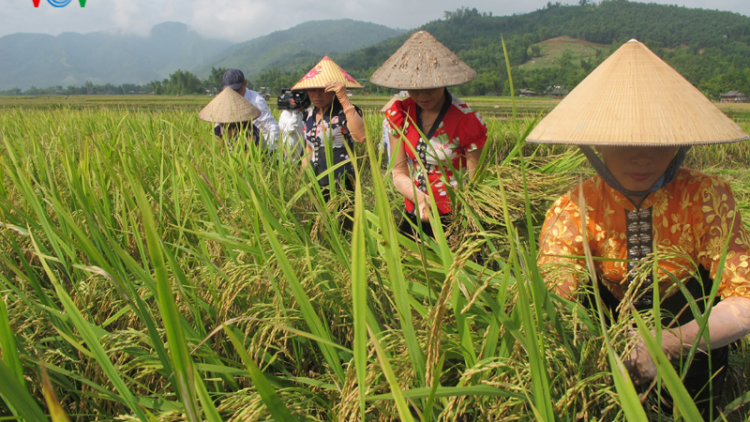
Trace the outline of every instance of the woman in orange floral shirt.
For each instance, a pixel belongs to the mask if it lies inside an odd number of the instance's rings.
[[[559,198],[547,213],[540,238],[540,266],[559,295],[573,298],[581,280],[589,280],[583,255],[590,249],[602,301],[616,317],[630,305],[638,311],[653,309],[655,281],[662,314],[662,349],[671,360],[685,356],[696,341],[703,352],[696,354],[683,382],[706,419],[721,395],[728,357],[728,344],[750,333],[750,241],[729,185],[721,179],[680,167],[691,145],[739,141],[749,137],[688,82],[642,44],[633,40],[620,48],[577,87],[526,138],[533,142],[578,144],[598,174]],[[636,385],[657,376],[653,361],[640,338],[633,352],[625,360]],[[708,324],[709,342],[698,336],[699,326],[687,304],[691,295],[702,313],[713,302]],[[714,279],[718,282],[716,300],[710,301]],[[665,394],[662,409],[670,409],[672,400]],[[723,270],[718,273],[726,250]],[[689,296],[678,288],[681,282]]]

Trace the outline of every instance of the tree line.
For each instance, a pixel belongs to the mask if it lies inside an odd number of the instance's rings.
[[[0,91],[0,95],[142,95],[146,94],[163,95],[181,95],[214,94],[223,89],[222,77],[226,69],[212,67],[210,75],[203,80],[189,71],[177,70],[161,81],[157,80],[144,84],[128,84],[114,85],[109,83],[101,85],[88,81],[83,86],[70,86],[66,87],[58,86],[39,88],[33,86],[26,90],[16,88]]]
[[[558,86],[571,90],[616,49],[631,38],[642,41],[711,99],[718,100],[721,94],[730,90],[737,90],[750,94],[750,18],[736,13],[697,9],[675,6],[629,2],[625,0],[605,0],[597,3],[586,0],[579,0],[578,5],[565,5],[549,2],[543,9],[524,15],[499,17],[470,8],[461,8],[421,27],[431,33],[477,71],[478,75],[474,81],[451,89],[459,95],[510,95],[510,82],[506,68],[505,50],[509,58],[516,95],[522,87],[543,94]],[[409,34],[404,34],[365,48],[330,56],[354,77],[364,83],[366,92],[390,95],[394,91],[371,85],[369,79],[374,71],[403,44]],[[541,55],[540,42],[560,36],[566,36],[603,45],[594,56],[579,60],[567,52],[557,59],[554,66],[530,70],[519,66]],[[292,85],[318,60],[310,58],[308,62],[270,69],[258,75],[254,85],[268,87],[274,92]]]

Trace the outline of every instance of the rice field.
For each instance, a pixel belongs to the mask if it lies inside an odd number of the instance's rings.
[[[53,104],[34,99],[0,102],[0,413],[0,420],[107,421],[626,421],[646,420],[638,391],[619,367],[629,344],[630,319],[606,328],[595,313],[548,293],[535,264],[537,232],[549,203],[591,171],[574,149],[523,144],[524,135],[548,103],[538,99],[517,102],[517,119],[509,99],[466,99],[480,110],[504,110],[486,119],[490,134],[483,167],[473,182],[459,178],[455,218],[445,237],[416,242],[397,233],[402,203],[391,182],[390,170],[377,149],[382,118],[375,112],[388,98],[355,101],[364,107],[369,142],[355,148],[357,183],[353,195],[338,193],[326,204],[314,175],[277,156],[268,158],[252,147],[249,154],[224,151],[196,114],[207,98],[133,100],[110,97],[95,103]],[[750,216],[749,151],[747,143],[696,149],[688,164],[730,178],[745,216]],[[748,420],[750,353],[745,339],[735,347],[723,405],[727,421]],[[659,388],[668,388],[676,399],[679,420],[702,420],[677,379],[680,369],[661,363]],[[353,209],[354,227],[350,234],[338,228],[348,209]]]

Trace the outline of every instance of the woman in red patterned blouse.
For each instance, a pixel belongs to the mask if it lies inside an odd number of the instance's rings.
[[[393,165],[393,178],[396,188],[405,198],[407,218],[401,228],[402,232],[410,233],[412,224],[417,225],[430,222],[432,211],[429,195],[432,194],[441,221],[444,226],[452,207],[448,190],[457,185],[454,172],[466,168],[472,178],[487,138],[487,129],[480,115],[459,99],[452,96],[446,88],[470,81],[476,77],[476,73],[427,32],[419,31],[411,36],[403,46],[379,69],[373,74],[371,81],[377,85],[409,91],[409,98],[395,101],[384,113],[391,126],[390,143],[394,150]],[[421,231],[433,237],[432,226],[424,224]],[[408,167],[408,158],[414,165],[413,171]]]

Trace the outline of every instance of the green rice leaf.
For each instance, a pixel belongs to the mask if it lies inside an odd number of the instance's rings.
[[[399,315],[398,321],[406,343],[408,353],[419,382],[423,385],[425,381],[426,365],[424,353],[421,349],[411,317],[412,309],[410,305],[411,296],[408,291],[406,280],[401,261],[401,249],[394,219],[391,210],[390,202],[382,177],[372,177],[376,213],[382,234],[384,255],[388,271],[388,282],[391,287],[396,308]],[[372,137],[368,136],[366,143],[371,172],[374,176],[381,173],[377,163],[374,146],[371,141]],[[377,327],[370,325],[369,330],[374,331]]]
[[[31,236],[32,244],[37,253],[47,275],[52,283],[63,306],[67,314],[90,350],[95,359],[131,410],[144,422],[148,419],[146,415],[143,411],[136,403],[136,399],[122,379],[103,348],[89,322],[85,319],[63,287],[60,285],[54,272],[50,269],[44,256],[39,249],[33,236]]]
[[[391,392],[392,397],[395,402],[401,422],[413,422],[413,418],[409,407],[406,401],[402,391],[399,385],[398,379],[391,366],[387,352],[383,348],[379,341],[375,336],[374,332],[370,331],[370,337],[374,346],[384,375],[388,382]]]
[[[367,297],[368,293],[367,276],[367,251],[365,247],[365,230],[364,205],[362,195],[362,185],[359,172],[355,161],[354,165],[355,169],[355,202],[352,247],[352,268],[351,272],[352,288],[352,308],[354,320],[354,360],[356,367],[359,396],[360,418],[364,422],[366,411],[366,402],[365,402],[367,386],[366,380],[367,376],[367,316],[368,310]]]
[[[468,396],[480,396],[524,399],[528,397],[523,394],[508,391],[495,387],[487,385],[472,385],[470,386],[458,386],[454,387],[446,386],[439,386],[433,390],[433,387],[423,387],[406,390],[401,391],[403,397],[411,399],[419,399],[428,398],[432,393],[435,397],[442,398]],[[391,393],[385,394],[368,396],[366,401],[371,402],[387,400],[393,400],[395,396]]]
[[[23,368],[20,360],[15,338],[8,319],[8,315],[4,299],[0,297],[0,351],[2,351],[2,359],[8,369],[15,374],[16,379],[21,386],[25,388],[25,381],[23,377]],[[3,279],[5,278],[0,274]]]
[[[604,313],[604,305],[601,299],[593,258],[589,245],[588,240],[584,237],[583,241],[586,263],[592,278],[592,284],[594,288],[596,307],[599,318],[601,332],[603,333],[605,345],[607,349],[613,379],[620,403],[628,421],[644,421],[648,419],[639,398],[631,379],[621,360],[615,351],[612,345],[605,322]],[[581,224],[586,228],[586,213],[581,213]],[[581,209],[585,209],[586,204],[583,201],[584,196],[579,194]],[[578,187],[582,190],[582,185]]]
[[[200,420],[200,408],[197,397],[195,374],[192,362],[183,332],[181,318],[177,308],[167,274],[165,261],[161,249],[161,241],[157,234],[156,225],[151,210],[151,206],[139,184],[135,186],[135,195],[142,212],[143,224],[147,242],[149,255],[155,272],[159,306],[168,340],[170,355],[179,392],[188,420],[196,422]],[[213,402],[203,404],[211,408]]]
[[[270,213],[265,206],[257,197],[254,191],[251,190],[252,198],[257,210],[259,210],[262,222],[272,248],[296,300],[312,334],[329,342],[333,342],[330,332],[317,315],[308,297],[284,251],[277,237],[272,224],[268,221],[274,218]],[[345,377],[339,357],[334,348],[325,343],[317,342],[326,360],[338,377],[343,384]]]
[[[242,343],[228,327],[223,326],[225,333],[232,343],[244,362],[255,387],[267,408],[276,421],[294,421],[299,420],[292,416],[272,386],[247,352]]]
[[[19,416],[29,422],[47,422],[48,420],[36,401],[29,393],[18,381],[15,375],[5,364],[4,362],[0,361],[0,395],[6,403],[12,407],[15,415]]]

